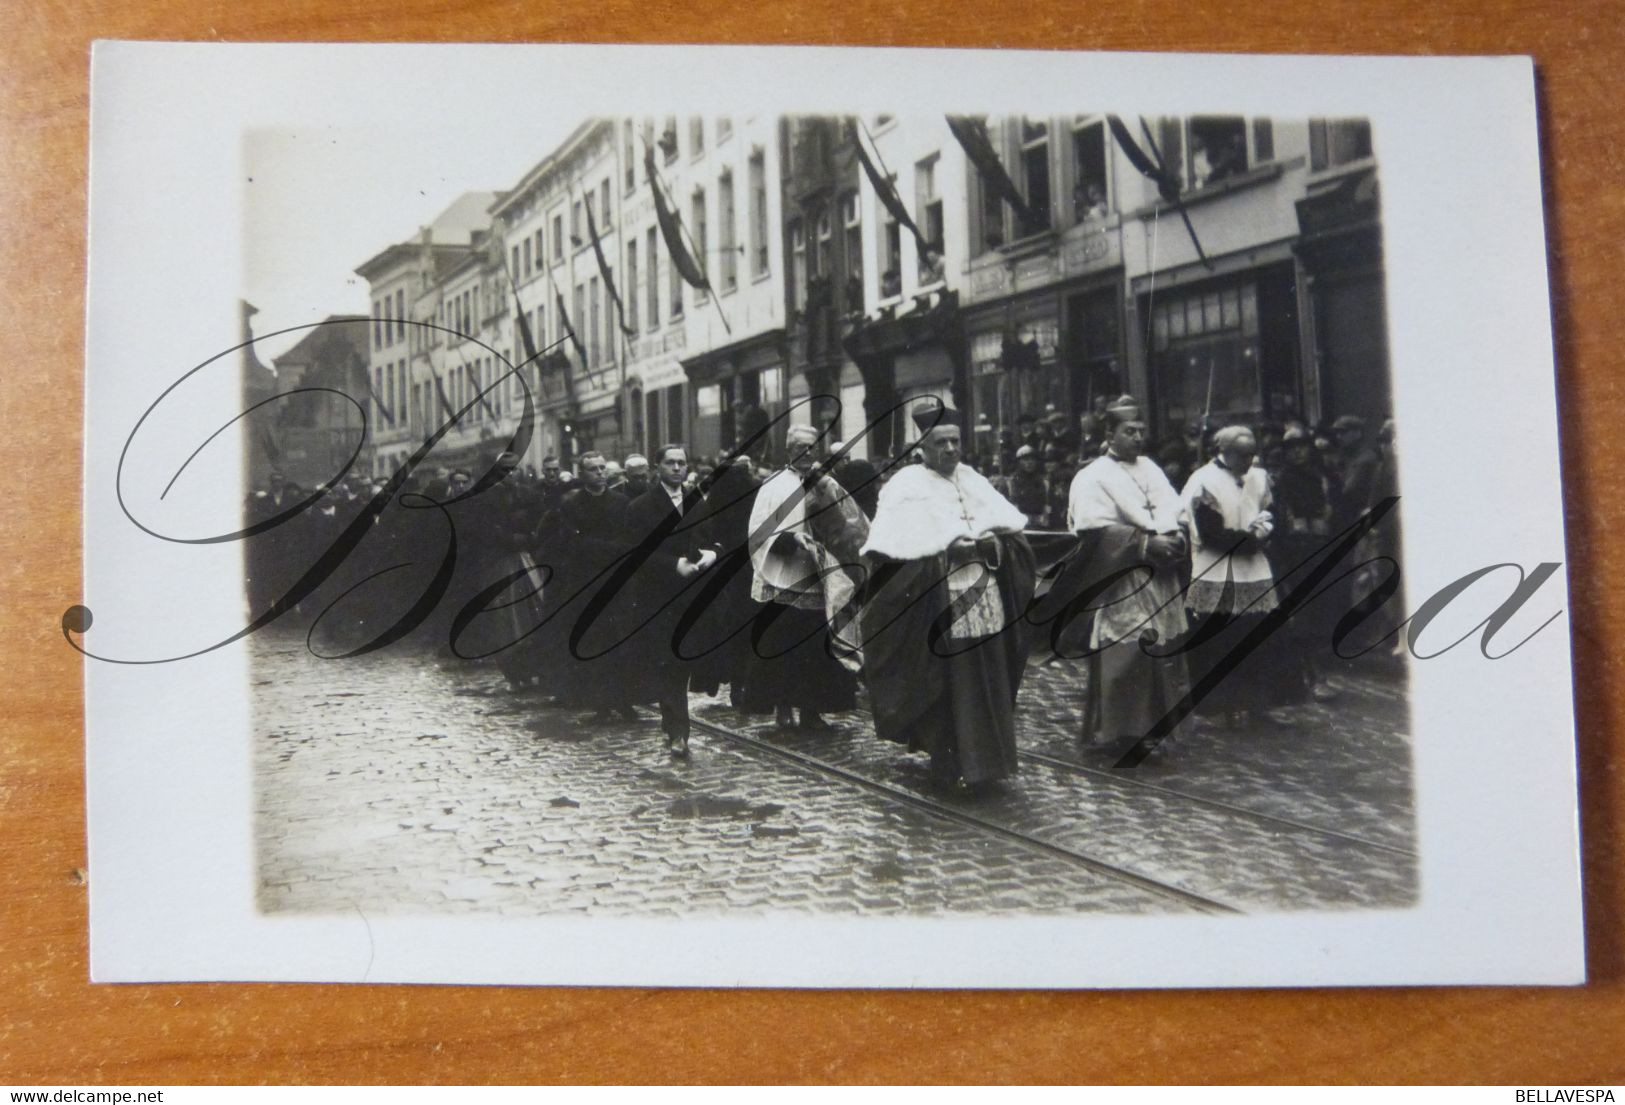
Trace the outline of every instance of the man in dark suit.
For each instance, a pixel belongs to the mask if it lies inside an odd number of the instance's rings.
[[[717,550],[704,547],[703,496],[696,490],[684,490],[689,464],[685,446],[671,443],[659,449],[655,459],[658,482],[628,505],[625,515],[628,539],[639,565],[631,585],[639,628],[637,654],[646,660],[653,675],[668,747],[677,756],[687,757],[689,732],[688,691],[690,663],[680,658],[674,641],[677,625],[700,588],[689,589],[693,579],[716,563]]]

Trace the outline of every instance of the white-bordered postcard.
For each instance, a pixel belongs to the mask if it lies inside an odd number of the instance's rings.
[[[64,645],[85,653],[92,974],[97,981],[270,980],[805,987],[1154,987],[1574,983],[1585,980],[1562,498],[1533,68],[1528,58],[1271,57],[827,48],[102,43],[93,55],[85,442],[85,591],[63,615]]]

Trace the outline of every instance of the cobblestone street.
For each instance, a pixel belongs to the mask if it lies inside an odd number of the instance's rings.
[[[265,633],[252,638],[258,859],[261,907],[268,911],[401,913],[498,912],[520,915],[802,911],[844,914],[1155,912],[1400,907],[1417,897],[1407,712],[1401,683],[1392,676],[1347,675],[1337,701],[1278,712],[1279,724],[1241,733],[1197,723],[1134,769],[1114,770],[1105,754],[1080,751],[1075,730],[1083,698],[1082,664],[1031,665],[1018,710],[1021,774],[982,797],[946,797],[928,786],[924,758],[877,739],[862,712],[837,716],[832,734],[776,730],[769,719],[742,719],[721,699],[693,696],[693,716],[741,736],[696,729],[689,763],[668,756],[652,708],[641,722],[594,723],[591,714],[558,708],[536,693],[510,690],[493,666],[466,666],[399,649],[334,663],[315,659],[299,636]]]

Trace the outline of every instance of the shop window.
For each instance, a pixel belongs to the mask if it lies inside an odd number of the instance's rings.
[[[919,249],[917,260],[918,286],[927,287],[943,281],[944,274],[943,245],[943,204],[937,188],[936,173],[938,157],[934,155],[917,163],[915,169],[916,211],[920,229],[927,244]]]
[[[1370,124],[1364,119],[1310,120],[1310,148],[1311,170],[1318,171],[1372,157],[1372,148]]]
[[[1021,165],[1024,194],[1033,219],[1033,224],[1024,228],[1026,233],[1036,233],[1049,228],[1051,200],[1049,128],[1047,123],[1040,120],[1024,119],[1022,125]]]
[[[771,367],[761,370],[759,377],[760,404],[765,407],[784,402],[784,370],[780,367]]]
[[[1152,311],[1152,357],[1162,432],[1180,432],[1186,425],[1206,419],[1212,424],[1255,418],[1261,408],[1259,361],[1260,350],[1257,285],[1251,282],[1225,288],[1172,297],[1155,304]]]
[[[1245,172],[1248,166],[1247,149],[1247,126],[1245,118],[1228,116],[1198,116],[1190,119],[1188,127],[1190,157],[1188,178],[1192,188],[1201,188],[1215,184]]]
[[[1105,121],[1096,117],[1093,121],[1079,120],[1073,128],[1073,219],[1078,223],[1103,220],[1108,212],[1108,194],[1109,182],[1107,173],[1106,126]]]
[[[698,416],[713,416],[720,415],[722,407],[720,385],[706,385],[695,389],[695,411]]]

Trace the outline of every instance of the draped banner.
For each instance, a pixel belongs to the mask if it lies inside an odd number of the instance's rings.
[[[670,207],[659,183],[652,148],[645,150],[644,161],[646,172],[653,195],[658,223],[673,263],[684,280],[695,288],[709,293],[711,289],[702,266],[698,264],[683,242],[680,218]]]
[[[900,225],[907,228],[914,237],[923,256],[927,250],[941,250],[940,244],[927,241],[907,210],[892,180],[878,169],[865,148],[860,136],[859,127],[852,123],[854,144],[861,165],[883,206]]]
[[[615,306],[622,332],[629,337],[636,337],[636,331],[627,326],[625,308],[612,277],[610,269],[602,249],[592,210],[592,204],[584,204],[589,235],[600,272],[611,300]]]
[[[1033,232],[1042,228],[1048,223],[1040,214],[1033,211],[1008,173],[993,146],[982,121],[967,116],[946,116],[948,124],[955,138],[964,150],[981,177],[1016,213],[1026,232]]]

